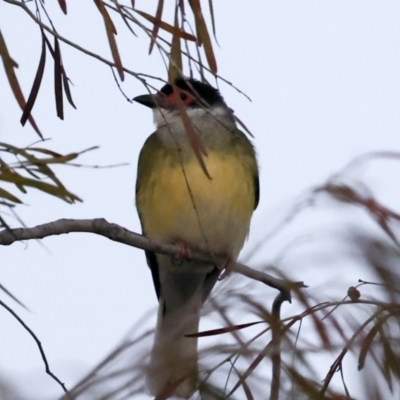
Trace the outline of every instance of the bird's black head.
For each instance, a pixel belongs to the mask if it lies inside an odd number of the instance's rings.
[[[182,101],[188,106],[193,106],[212,107],[220,104],[224,104],[224,101],[220,93],[217,89],[206,83],[204,83],[194,79],[184,78],[177,78],[175,81],[175,85],[179,92]],[[167,83],[159,92],[167,96],[173,95],[174,90],[172,85]],[[187,101],[189,96],[191,101]]]
[[[152,108],[157,107],[168,109],[178,109],[178,96],[184,105],[189,108],[212,108],[220,105],[226,107],[224,100],[219,91],[215,88],[206,83],[201,82],[197,80],[189,78],[180,78],[175,79],[174,85],[168,83],[162,87],[158,93],[154,95],[145,95],[134,98],[135,101]]]

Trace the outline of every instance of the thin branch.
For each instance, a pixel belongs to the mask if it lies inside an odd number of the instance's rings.
[[[358,337],[368,324],[369,324],[378,316],[382,313],[382,309],[379,309],[374,313],[366,320],[359,327],[354,333],[348,342],[344,347],[339,355],[331,366],[329,371],[324,379],[322,387],[319,394],[323,398],[334,375],[339,370],[343,360],[346,354],[353,344],[357,337]]]
[[[174,256],[180,255],[180,249],[174,245],[152,240],[116,224],[107,222],[103,217],[97,219],[63,219],[29,228],[6,229],[0,232],[0,245],[10,245],[15,242],[25,240],[40,239],[51,236],[76,232],[94,233],[105,237],[117,242],[156,253]],[[239,263],[232,264],[231,271],[241,274],[249,278],[256,280],[281,291],[284,298],[290,300],[290,289],[294,287],[306,287],[302,282],[291,283],[274,277],[266,273],[255,270]],[[221,266],[226,257],[210,255],[193,250],[191,255],[193,260],[206,262]]]
[[[290,292],[288,293],[281,291],[276,297],[273,303],[272,310],[273,321],[271,325],[272,335],[272,342],[271,340],[272,348],[271,358],[272,366],[272,376],[270,392],[270,400],[279,400],[280,387],[281,367],[281,341],[282,335],[280,315],[281,307],[284,301],[290,301]]]
[[[26,5],[24,2],[13,0],[3,0],[8,3],[22,8],[29,16],[34,22],[52,35],[61,41],[89,56],[94,58],[103,63],[113,68],[117,68],[116,64],[113,62],[104,58],[99,55],[88,50],[69,40],[62,36],[42,22],[41,20],[36,17]],[[123,66],[123,71],[130,75],[134,76],[142,82],[145,83],[144,79],[139,76],[139,74],[132,71],[124,67]]]
[[[5,293],[18,304],[25,309],[25,310],[30,311],[27,306],[26,306],[8,290],[2,285],[0,283],[0,292],[1,290]]]
[[[64,392],[65,392],[69,399],[72,399],[72,397],[66,388],[65,384],[55,375],[51,371],[44,351],[41,342],[35,334],[17,314],[8,306],[0,300],[0,305],[8,311],[24,328],[32,337],[36,343],[38,347],[43,361],[45,366],[45,370],[47,374],[53,378],[62,388]]]

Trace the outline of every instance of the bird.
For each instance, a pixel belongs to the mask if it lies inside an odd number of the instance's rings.
[[[198,332],[201,309],[221,274],[221,265],[196,261],[189,258],[193,250],[226,257],[227,264],[236,261],[248,235],[251,217],[259,202],[259,174],[255,148],[247,137],[237,126],[233,110],[228,107],[218,89],[206,83],[192,78],[179,77],[164,85],[157,93],[137,96],[133,100],[152,109],[156,130],[146,140],[139,154],[136,187],[136,205],[143,233],[148,238],[179,246],[182,251],[180,260],[146,250],[146,259],[150,268],[159,305],[155,335],[146,381],[150,393],[156,396],[172,390],[175,397],[188,398],[198,389],[198,374],[197,338],[185,336]],[[203,149],[203,169],[188,134],[183,114],[189,119]]]

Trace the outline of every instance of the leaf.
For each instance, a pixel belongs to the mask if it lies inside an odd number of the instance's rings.
[[[103,17],[107,26],[108,26],[112,34],[117,34],[117,32],[114,24],[106,9],[102,0],[94,0],[95,3]]]
[[[183,103],[179,96],[176,96],[178,109],[187,135],[192,148],[199,163],[203,171],[207,177],[211,180],[213,178],[209,174],[203,159],[203,155],[206,156],[208,155],[189,117],[188,116]],[[173,84],[174,90],[178,90],[177,89]]]
[[[263,323],[265,324],[265,321],[258,321],[256,322],[248,323],[236,325],[218,329],[209,330],[201,332],[190,334],[185,335],[185,337],[200,337],[213,336],[227,333],[246,328],[255,325]]]
[[[11,230],[11,228],[1,216],[0,217],[0,226],[3,227],[8,230]]]
[[[161,21],[164,3],[164,1],[163,0],[159,0],[158,3],[155,17],[156,21],[155,20],[153,30],[151,36],[151,40],[149,50],[149,54],[151,54],[158,34],[159,26],[159,22]]]
[[[64,13],[65,14],[67,14],[67,8],[66,1],[64,0],[58,0],[58,4],[59,2],[60,7]]]
[[[62,67],[62,75],[64,90],[65,93],[68,101],[72,107],[77,108],[74,103],[72,97],[69,85],[69,81],[68,76],[67,78],[63,65]]]
[[[81,199],[77,196],[68,191],[64,186],[57,185],[52,185],[48,183],[24,177],[10,170],[3,170],[0,174],[0,180],[7,182],[13,183],[21,190],[26,193],[25,186],[35,188],[41,191],[60,198],[68,203],[72,203],[76,201],[81,201]]]
[[[253,139],[254,137],[254,136],[244,123],[235,115],[233,115],[236,122],[244,129],[247,134],[249,134]]]
[[[22,201],[18,198],[12,194],[5,190],[1,188],[0,189],[0,197],[3,198],[4,198],[15,203],[22,204]]]
[[[157,21],[154,16],[151,15],[139,10],[135,10],[135,11],[150,22],[154,24],[157,23],[161,29],[162,29],[174,35],[176,34],[178,36],[183,39],[191,41],[196,41],[196,37],[184,31],[178,27],[173,26],[163,21]]]
[[[182,76],[182,68],[183,70],[182,62],[182,58],[180,38],[179,36],[174,34],[172,40],[171,47],[171,51],[169,57],[169,61],[168,76],[169,82],[174,82],[178,77]],[[175,27],[178,27],[178,7],[176,7],[175,12]]]
[[[95,3],[99,10],[102,15],[105,25],[106,32],[113,59],[121,81],[125,80],[124,79],[124,73],[122,64],[117,45],[114,35],[118,34],[117,33],[115,26],[102,1],[100,0],[94,0]]]
[[[25,107],[22,114],[20,122],[24,126],[26,122],[31,115],[31,112],[37,97],[39,91],[43,76],[45,66],[46,58],[46,47],[44,33],[42,30],[42,48],[39,63],[32,87]]]
[[[74,103],[72,97],[69,85],[69,80],[66,74],[64,67],[62,63],[62,57],[61,52],[59,52],[60,64],[64,90],[65,93],[68,101],[72,107],[77,108]],[[56,62],[56,54],[54,49],[53,49],[51,44],[47,38],[48,37],[45,37],[46,43],[49,50],[55,62]]]
[[[209,67],[212,73],[215,74],[217,73],[217,66],[215,56],[213,50],[211,41],[204,18],[201,9],[200,0],[189,0],[189,3],[192,9],[195,18],[196,24],[196,28],[198,44],[200,46],[204,44],[204,48]]]
[[[0,29],[0,55],[2,58],[5,71],[8,80],[11,88],[16,99],[21,109],[24,110],[26,106],[26,103],[21,89],[17,78],[15,74],[14,68],[18,68],[18,64],[13,60],[9,54],[4,38]],[[31,115],[27,118],[33,128],[40,137],[42,139],[44,139],[33,117]]]
[[[313,321],[315,328],[319,335],[323,343],[325,349],[329,348],[331,345],[331,341],[329,337],[328,332],[323,322],[316,314],[313,310],[309,315]],[[311,310],[312,310],[312,307],[310,303],[308,298],[305,296],[303,291],[298,291],[297,294],[299,300],[305,305],[306,309]]]
[[[216,28],[214,12],[213,4],[213,0],[209,0],[209,5],[211,20],[213,32],[214,37],[217,42],[216,33]]]
[[[38,167],[38,171],[55,182],[57,185],[62,186],[61,182],[58,179],[50,168],[45,164],[41,164],[39,159],[27,151],[23,148],[19,148],[5,143],[0,143],[0,145],[7,149],[10,153],[24,157],[28,162],[20,162],[19,165],[25,168],[26,165],[35,165]],[[12,169],[10,168],[4,168],[4,165],[2,170],[7,169]],[[23,191],[25,189],[19,188]]]
[[[59,44],[58,39],[54,36],[54,85],[55,99],[57,116],[62,120],[64,119],[63,105],[62,76],[62,71],[61,56]]]
[[[365,362],[366,357],[371,347],[373,341],[375,337],[379,331],[382,326],[387,320],[387,319],[392,315],[388,314],[384,316],[383,316],[378,319],[376,323],[371,329],[366,336],[361,345],[359,357],[358,362],[358,370],[359,370],[363,369]]]
[[[48,149],[42,148],[33,147],[29,147],[29,150],[34,151],[45,154],[50,155],[54,157],[61,157],[61,154]]]
[[[39,171],[41,172],[48,176],[52,178],[53,173],[49,170],[47,169],[47,165],[50,164],[65,164],[77,158],[79,154],[77,153],[71,153],[69,154],[56,156],[52,158],[47,158],[37,159],[34,161],[30,161],[25,163],[21,163],[22,165],[33,164],[37,166],[42,166],[42,165],[46,167],[46,171]]]

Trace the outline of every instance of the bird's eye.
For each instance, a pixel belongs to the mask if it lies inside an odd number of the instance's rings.
[[[180,92],[180,99],[184,101],[188,98],[187,94],[182,92],[181,94]]]

